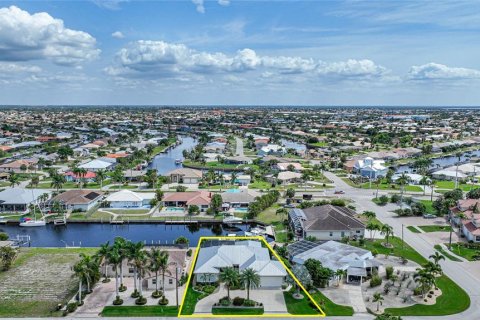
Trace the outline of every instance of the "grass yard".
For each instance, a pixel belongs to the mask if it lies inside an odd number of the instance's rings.
[[[460,313],[470,307],[470,299],[467,293],[448,277],[444,275],[437,279],[437,286],[441,289],[442,293],[437,299],[435,304],[431,305],[424,305],[418,304],[403,308],[388,308],[384,311],[393,315],[408,316],[442,316]]]
[[[280,208],[281,208],[279,204],[275,204],[261,212],[255,219],[264,222],[268,224],[275,222],[281,221],[282,217],[282,215],[276,214],[276,211]],[[288,216],[284,215],[283,217],[284,219]]]
[[[271,183],[263,180],[255,180],[255,181],[249,184],[248,187],[248,188],[253,189],[270,189],[271,187]]]
[[[263,308],[245,308],[237,307],[233,308],[215,307],[217,308],[212,308],[212,314],[215,315],[262,315],[264,312]]]
[[[293,299],[291,292],[283,292],[288,312],[295,315],[311,315],[320,314],[320,312],[307,296],[303,292],[304,298],[302,299]],[[319,291],[311,295],[312,297],[322,309],[326,314],[328,316],[353,316],[353,308],[350,306],[337,305],[330,300]]]
[[[387,240],[382,239],[378,239],[373,241],[367,240],[365,242],[364,248],[371,251],[374,250],[380,254],[389,254],[394,256],[403,257],[409,260],[416,262],[421,265],[425,264],[428,260],[417,252],[406,243],[405,242],[402,249],[402,240],[397,237],[390,237],[389,243],[393,245],[393,248],[386,248],[381,244]],[[353,245],[358,246],[358,241],[351,241],[350,244]]]
[[[119,209],[106,209],[106,210],[117,214],[126,215],[147,214],[150,210],[151,209],[123,209],[125,210]]]
[[[452,244],[452,246],[450,250],[451,251],[457,255],[462,257],[470,261],[477,261],[474,256],[480,255],[480,250],[473,249],[464,247],[460,245],[456,244]],[[448,242],[446,245],[448,248]]]
[[[455,188],[455,181],[435,181],[435,187],[439,189],[448,189],[450,190]],[[458,187],[464,191],[467,192],[471,190],[476,188],[480,188],[480,185],[478,184],[469,184],[459,183]]]
[[[176,317],[178,314],[178,310],[176,306],[154,306],[151,305],[147,306],[107,306],[102,310],[101,315],[104,317]]]
[[[426,213],[431,214],[436,214],[436,210],[433,207],[433,202],[429,200],[420,200],[420,202],[424,204],[426,208]]]
[[[191,285],[189,285],[187,289],[187,292],[184,300],[182,304],[182,310],[181,314],[184,315],[191,315],[194,313],[196,304],[198,302],[199,298],[199,297],[203,294],[194,290],[193,289]]]
[[[343,182],[344,181],[351,186],[352,186],[357,188],[377,190],[377,185],[374,183],[367,182],[360,184],[356,184],[351,180],[348,178],[342,178]],[[401,187],[399,185],[390,183],[382,182],[382,183],[378,185],[378,189],[381,190],[395,190],[399,192],[401,191]],[[411,185],[406,185],[404,190],[406,191],[404,192],[423,192],[423,190],[421,186]]]
[[[451,226],[447,225],[446,226],[434,225],[428,225],[424,226],[416,226],[425,232],[449,232],[452,230]]]
[[[407,229],[414,233],[422,233],[414,226],[407,226]]]
[[[64,304],[71,298],[78,287],[78,283],[76,279],[72,277],[72,272],[71,268],[75,262],[79,259],[79,253],[94,254],[97,250],[93,248],[69,249],[65,248],[51,249],[43,248],[21,248],[19,255],[13,264],[11,269],[4,272],[0,272],[0,317],[45,317],[60,316],[59,312],[55,311],[56,306],[60,303]]]
[[[462,262],[462,260],[461,260],[456,257],[452,255],[441,247],[441,246],[437,244],[434,247],[437,251],[443,255],[448,259],[452,261],[458,262]]]

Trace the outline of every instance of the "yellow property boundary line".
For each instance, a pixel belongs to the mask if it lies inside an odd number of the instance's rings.
[[[282,259],[273,249],[263,237],[259,236],[238,236],[234,237],[220,236],[211,236],[207,237],[200,237],[192,262],[186,285],[181,302],[178,314],[178,317],[187,318],[196,318],[200,317],[205,318],[223,318],[227,317],[230,318],[237,317],[239,318],[244,317],[248,318],[271,317],[326,317],[325,313],[318,304],[303,286],[290,269],[285,264]],[[266,245],[266,246],[273,254],[286,270],[291,277],[307,296],[314,305],[319,310],[320,314],[305,315],[283,314],[273,314],[251,315],[224,315],[202,314],[182,315],[183,304],[185,300],[189,287],[200,248],[201,243],[205,240],[228,240],[232,241],[241,240],[259,240]]]

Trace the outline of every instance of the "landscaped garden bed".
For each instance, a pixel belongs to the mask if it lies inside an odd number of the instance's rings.
[[[230,299],[227,297],[222,297],[217,304],[212,305],[212,313],[219,315],[225,314],[226,315],[238,314],[255,315],[259,315],[264,313],[264,309],[263,304],[252,300],[244,299],[246,298],[237,297]]]

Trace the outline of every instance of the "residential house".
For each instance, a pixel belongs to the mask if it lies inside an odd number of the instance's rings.
[[[355,217],[356,213],[352,210],[346,207],[330,205],[323,205],[304,209],[296,208],[289,211],[289,222],[297,237],[305,238],[311,236],[315,237],[318,240],[340,240],[345,237],[354,238],[363,237],[365,232],[365,226],[360,220]]]
[[[385,164],[384,160],[375,160],[369,156],[364,159],[358,159],[355,163],[354,168],[354,172],[359,174],[364,177],[367,177],[371,179],[376,179],[380,177],[385,177],[389,169],[383,165]]]
[[[165,193],[162,201],[163,206],[167,207],[184,208],[188,210],[189,207],[194,205],[198,206],[201,212],[205,212],[210,206],[212,194],[210,192],[202,191],[197,191],[195,192],[179,192]]]
[[[58,201],[65,209],[70,210],[83,211],[87,211],[91,209],[97,205],[102,198],[103,194],[104,193],[96,191],[88,190],[69,190],[52,198],[49,202],[51,206]]]
[[[91,171],[95,172],[101,170],[113,170],[116,164],[115,162],[106,161],[103,159],[95,159],[80,165],[77,167],[82,168]]]
[[[221,193],[223,203],[222,207],[224,211],[228,211],[233,208],[233,209],[242,208],[248,208],[248,205],[261,195],[260,193],[254,190],[248,189],[236,189],[235,192],[229,192],[229,191]]]
[[[304,169],[300,163],[292,162],[282,162],[276,164],[276,168],[281,171],[292,171],[299,172],[303,170]]]
[[[285,147],[279,145],[273,144],[268,144],[268,145],[261,147],[259,151],[258,150],[258,155],[263,157],[269,155],[282,156],[286,154],[287,152]]]
[[[168,176],[171,183],[188,184],[195,184],[199,183],[203,176],[203,175],[202,171],[194,169],[188,168],[179,168],[174,170],[167,173],[166,176]]]
[[[219,281],[219,276],[224,268],[231,267],[240,272],[248,268],[253,269],[258,275],[260,279],[259,288],[280,288],[285,281],[287,274],[286,270],[279,261],[272,260],[268,248],[263,247],[261,242],[257,241],[226,241],[220,244],[212,245],[209,242],[200,248],[197,258],[193,273],[194,277],[194,283],[211,283]]]
[[[450,208],[450,218],[455,225],[459,226],[461,232],[465,237],[468,241],[475,242],[480,242],[480,199],[462,199],[458,200],[455,207]]]
[[[67,182],[94,182],[96,177],[96,173],[91,171],[88,171],[84,174],[86,175],[80,175],[76,174],[71,171],[69,171],[65,173],[64,174],[65,177]]]
[[[27,171],[30,167],[36,168],[36,164],[39,160],[28,159],[30,160],[22,159],[20,160],[15,160],[11,162],[0,165],[0,172],[10,172],[19,173]]]
[[[304,264],[308,259],[312,259],[320,261],[324,267],[328,268],[335,272],[338,270],[344,271],[346,275],[346,283],[362,283],[362,280],[378,271],[381,264],[372,254],[371,251],[332,240],[322,243],[318,243],[305,240],[302,240],[289,245],[287,248],[291,262],[298,264]]]
[[[155,193],[134,192],[129,190],[121,190],[111,194],[107,196],[105,200],[109,205],[110,208],[126,209],[127,208],[147,208],[151,207],[151,200],[155,198]]]
[[[27,212],[30,205],[38,203],[40,197],[44,194],[50,195],[52,193],[49,191],[38,189],[9,188],[8,188],[0,192],[0,212]]]
[[[303,181],[302,180],[302,174],[297,172],[287,171],[283,171],[278,173],[277,177],[276,177],[272,175],[266,176],[267,180],[268,181],[273,183],[274,182],[278,182],[283,185],[288,184],[294,183]]]

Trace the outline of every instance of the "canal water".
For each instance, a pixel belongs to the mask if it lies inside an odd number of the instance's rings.
[[[156,169],[159,175],[164,175],[166,173],[182,166],[181,164],[176,164],[174,160],[179,159],[184,160],[183,151],[192,149],[197,145],[197,141],[191,137],[182,137],[182,143],[175,147],[170,149],[165,153],[161,153],[154,157],[151,163],[149,164],[148,169]]]
[[[432,159],[433,163],[429,169],[438,169],[442,168],[456,165],[457,162],[459,162],[458,158],[455,156],[447,156],[445,157]],[[476,150],[472,151],[463,153],[460,159],[460,162],[466,162],[469,161],[470,157],[480,157],[480,150]],[[411,173],[416,169],[406,165],[397,166],[396,173]]]
[[[0,225],[0,232],[6,232],[12,239],[17,237],[17,235],[23,236],[27,235],[30,236],[32,247],[62,247],[69,246],[96,247],[108,241],[112,242],[115,237],[121,237],[136,242],[142,241],[148,245],[159,244],[172,244],[178,237],[183,236],[189,239],[190,246],[197,245],[199,238],[203,236],[218,236],[232,234],[243,236],[245,231],[250,227],[247,225],[235,225],[235,227],[230,227],[220,224],[204,224],[176,225],[154,224],[131,224],[117,225],[90,223],[72,223],[65,226],[56,226],[49,224],[44,227],[22,227],[10,225]]]
[[[285,139],[281,139],[280,141],[282,145],[283,145],[288,149],[294,149],[298,152],[301,152],[306,150],[307,149],[305,144],[303,144],[290,140]]]

